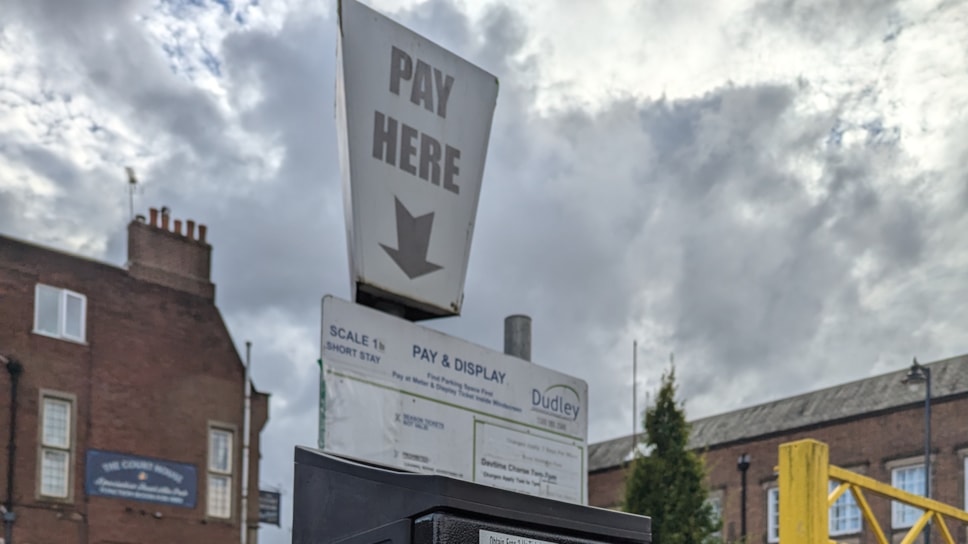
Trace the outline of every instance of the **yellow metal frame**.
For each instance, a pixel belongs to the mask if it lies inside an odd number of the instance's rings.
[[[828,445],[815,440],[803,440],[781,445],[779,449],[779,539],[782,544],[806,544],[833,543],[828,534],[828,509],[846,492],[852,493],[867,522],[879,544],[891,544],[874,516],[865,495],[865,491],[922,509],[924,513],[908,532],[900,544],[912,544],[932,517],[946,544],[956,544],[945,522],[945,517],[968,523],[968,513],[952,506],[903,491],[878,481],[829,464]],[[828,493],[828,480],[839,482],[838,486]]]

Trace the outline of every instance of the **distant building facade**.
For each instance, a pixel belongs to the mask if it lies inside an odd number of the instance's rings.
[[[152,209],[150,223],[141,217],[128,225],[128,264],[122,268],[0,236],[0,409],[0,492],[7,520],[0,535],[11,544],[239,543],[242,536],[241,513],[243,478],[249,483],[248,542],[255,543],[257,534],[260,432],[268,418],[268,395],[251,389],[249,472],[243,475],[244,366],[214,301],[215,287],[210,280],[211,246],[205,241],[206,227],[175,221],[170,229],[168,215]]]
[[[741,540],[743,503],[739,459],[748,454],[746,509],[747,543],[778,543],[778,498],[775,468],[778,464],[778,445],[809,437],[829,444],[830,463],[922,496],[924,488],[924,386],[913,390],[902,383],[907,369],[693,421],[690,447],[704,455],[710,488],[710,501],[723,521],[721,537],[727,543]],[[927,364],[932,374],[931,497],[964,510],[968,504],[968,355]],[[620,508],[624,497],[625,477],[632,449],[631,436],[589,445],[589,503],[597,507]],[[845,495],[830,510],[830,535],[836,541],[860,544],[877,542],[853,499]],[[918,511],[876,496],[867,496],[873,511],[888,538],[897,544],[920,516]],[[949,528],[959,544],[968,542],[965,526],[950,520]],[[932,542],[943,542],[939,531],[932,532]]]

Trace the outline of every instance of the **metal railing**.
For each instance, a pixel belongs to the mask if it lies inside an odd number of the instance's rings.
[[[890,544],[891,540],[885,535],[868,502],[866,494],[871,493],[921,509],[923,513],[906,534],[900,544],[912,544],[932,519],[946,544],[956,544],[947,525],[946,518],[968,523],[968,512],[940,502],[900,490],[868,477],[829,464],[828,445],[815,440],[802,440],[780,445],[778,477],[779,483],[779,539],[782,544],[802,544],[835,543],[829,536],[828,517],[830,508],[844,493],[851,492],[865,520],[879,544]],[[831,480],[839,485],[829,492],[828,484]]]

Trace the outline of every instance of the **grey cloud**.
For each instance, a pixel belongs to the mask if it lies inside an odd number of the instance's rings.
[[[834,0],[811,1],[795,0],[784,0],[777,2],[765,1],[758,4],[753,10],[770,24],[781,25],[812,41],[822,42],[840,38],[850,44],[854,44],[871,39],[882,40],[892,39],[902,30],[897,2],[893,0],[860,0],[852,2],[838,2]]]
[[[617,103],[594,116],[575,112],[528,122],[527,130],[510,122],[494,139],[530,157],[510,170],[500,162],[489,174],[487,189],[503,193],[496,201],[483,200],[473,263],[487,263],[483,278],[471,271],[472,289],[485,293],[490,306],[521,309],[535,316],[535,331],[550,336],[535,358],[593,382],[595,420],[614,423],[627,408],[628,360],[607,360],[608,353],[626,354],[627,325],[645,314],[672,332],[653,340],[679,355],[684,395],[696,398],[701,413],[722,390],[722,379],[763,385],[785,375],[789,380],[774,393],[797,392],[797,384],[816,379],[817,372],[848,376],[839,361],[826,359],[817,346],[831,336],[830,316],[865,314],[860,288],[871,281],[890,285],[924,258],[925,204],[885,189],[882,178],[905,160],[898,149],[830,148],[825,141],[833,120],[830,114],[795,111],[796,89],[778,86],[722,88],[695,100]],[[816,163],[822,172],[818,181],[790,164]],[[756,384],[731,401],[734,405],[763,395]],[[857,277],[855,267],[862,257],[871,257],[872,273]],[[884,323],[864,335],[891,335],[893,325]],[[647,309],[640,308],[640,293],[658,300]],[[664,360],[664,354],[649,353],[650,361]]]
[[[452,51],[461,51],[463,56],[467,50],[474,48],[474,33],[470,27],[470,22],[465,14],[452,3],[445,0],[429,0],[418,4],[411,9],[401,9],[395,12],[387,13],[390,17],[416,32],[425,36],[442,46]]]
[[[528,34],[528,30],[521,19],[519,14],[507,6],[497,5],[489,8],[484,15],[482,23],[483,31],[482,63],[492,69],[503,72],[516,67],[517,84],[522,83],[524,73],[521,66],[514,65],[514,59],[525,45]]]
[[[42,243],[58,245],[70,241],[73,250],[87,254],[100,255],[104,249],[102,231],[111,227],[120,202],[121,192],[116,193],[117,199],[103,198],[86,201],[77,195],[98,194],[100,183],[108,174],[101,168],[76,164],[69,156],[59,153],[58,147],[23,142],[9,133],[0,133],[0,152],[9,164],[25,169],[30,173],[22,177],[32,188],[25,191],[4,191],[3,207],[9,212],[2,221],[5,233]],[[54,190],[34,190],[32,174],[53,182]]]
[[[223,240],[227,256],[226,269],[241,272],[226,278],[225,292],[243,308],[255,308],[271,305],[302,312],[307,306],[316,309],[325,285],[338,285],[344,297],[349,283],[346,279],[345,240],[333,113],[333,82],[327,75],[335,73],[334,22],[315,18],[307,20],[290,20],[278,37],[251,32],[229,38],[225,44],[227,69],[231,77],[246,77],[237,72],[247,70],[264,98],[256,107],[242,113],[242,124],[251,132],[270,135],[284,153],[281,164],[271,179],[263,180],[256,193],[244,195],[224,210],[224,223],[237,226]],[[284,281],[268,282],[255,293],[248,287],[266,277],[277,277]]]
[[[51,40],[48,45],[56,47],[58,37],[65,42],[83,43],[89,40],[106,38],[105,33],[93,35],[86,31],[120,20],[129,20],[149,3],[144,0],[123,0],[116,2],[91,2],[85,3],[68,0],[13,0],[5,4],[5,12],[15,20],[21,20],[39,32],[40,36]]]
[[[144,144],[143,154],[170,158],[152,170],[137,172],[149,195],[172,204],[178,201],[178,195],[190,193],[197,199],[206,187],[209,193],[224,192],[227,187],[216,188],[214,184],[225,177],[244,183],[260,159],[240,151],[229,130],[230,122],[216,106],[210,95],[173,75],[159,46],[152,44],[136,19],[151,6],[143,2],[87,3],[47,1],[11,3],[9,13],[41,48],[37,50],[39,61],[52,79],[50,95],[64,98],[41,104],[53,119],[67,111],[66,117],[78,116],[93,119],[102,114],[119,117],[135,135],[135,141],[118,141],[125,136],[103,130],[91,134],[91,141],[77,142],[64,136],[65,131],[55,130],[48,153],[57,154],[73,146],[86,146],[86,151],[100,154],[100,160],[119,170],[111,175],[99,170],[74,168],[72,176],[63,161],[43,159],[23,162],[26,167],[72,194],[71,205],[81,216],[92,218],[86,226],[97,229],[103,244],[105,230],[115,233],[106,240],[114,258],[119,247],[116,238],[124,232],[121,226],[125,201],[120,165],[138,157],[122,156],[114,142],[137,148]],[[72,103],[71,96],[83,96],[101,112],[87,112]],[[88,248],[101,253],[105,248],[96,242]],[[8,136],[12,146],[22,145]]]
[[[160,48],[150,41],[137,22],[138,15],[151,8],[146,2],[84,3],[46,0],[39,2],[15,2],[13,11],[44,47],[40,50],[46,63],[69,76],[79,92],[118,115],[131,120],[139,135],[147,140],[153,152],[168,150],[177,155],[178,165],[195,164],[204,174],[203,179],[213,179],[218,175],[244,179],[246,170],[257,158],[242,153],[227,131],[230,125],[209,94],[172,75],[168,60]],[[156,175],[181,189],[199,181],[186,175],[161,170]]]
[[[68,192],[80,190],[80,181],[81,174],[77,167],[61,156],[45,148],[34,145],[25,145],[19,146],[7,145],[0,147],[9,158],[17,159],[24,165],[47,179],[56,180],[63,189]]]

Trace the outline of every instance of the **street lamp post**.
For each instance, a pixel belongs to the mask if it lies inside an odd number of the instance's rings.
[[[744,453],[738,457],[737,468],[741,474],[741,530],[740,538],[744,543],[747,533],[747,472],[750,466],[750,457],[748,453]]]
[[[922,365],[914,358],[913,363],[902,382],[906,384],[925,384],[924,416],[924,498],[931,498],[931,461],[930,457],[931,441],[931,376],[930,369]],[[931,526],[930,519],[924,533],[924,544],[930,544]]]

